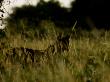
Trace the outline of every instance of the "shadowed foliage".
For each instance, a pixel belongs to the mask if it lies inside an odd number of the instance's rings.
[[[110,19],[109,12],[109,2],[104,0],[86,0],[80,1],[82,0],[77,0],[72,2],[72,8],[70,9],[65,8],[61,7],[59,2],[55,1],[51,1],[51,0],[48,2],[44,2],[46,1],[41,0],[38,4],[37,6],[24,6],[21,8],[15,8],[13,9],[14,11],[7,20],[9,24],[8,25],[9,27],[10,23],[14,23],[15,24],[10,24],[15,26],[15,28],[24,30],[23,29],[23,26],[20,24],[23,20],[24,26],[25,24],[28,28],[25,29],[32,29],[39,28],[37,27],[42,20],[49,20],[55,23],[55,25],[61,27],[61,28],[68,27],[68,28],[73,26],[74,21],[78,21],[77,27],[81,28],[90,29],[95,27],[100,28],[110,29],[109,28],[110,24],[109,19]]]
[[[0,29],[0,39],[1,39],[5,37],[6,37],[6,35],[5,30]]]
[[[109,0],[77,0],[71,4],[74,6],[72,6],[72,10],[71,12],[78,22],[78,25],[86,28],[94,26],[98,28],[102,28],[109,29],[110,25],[110,15],[109,11],[110,5],[108,1]]]
[[[47,34],[47,29],[45,29],[45,26],[41,25],[42,21],[48,21],[53,22],[59,29],[59,27],[63,29],[64,28],[70,27],[70,29],[73,25],[74,19],[75,18],[71,17],[70,11],[68,11],[68,9],[61,7],[59,2],[55,1],[43,2],[45,1],[41,1],[35,6],[31,6],[31,5],[20,7],[22,8],[15,8],[13,9],[13,13],[9,15],[11,16],[6,19],[7,23],[7,29],[9,29],[10,33],[14,35],[17,33],[22,33],[22,36],[24,37],[28,37],[32,36],[28,33],[31,31],[32,32],[33,30],[33,36],[38,37],[38,36],[43,37],[41,36],[45,37]]]
[[[14,11],[7,20],[10,24],[12,19],[13,22],[18,25],[20,22],[20,20],[22,20],[26,21],[27,26],[37,26],[39,23],[40,22],[43,20],[50,20],[54,22],[55,24],[56,25],[62,27],[70,27],[73,21],[72,21],[73,19],[69,13],[68,9],[64,8],[61,7],[59,2],[51,1],[47,2],[43,2],[41,1],[36,5],[38,6],[24,6],[21,8],[14,8]],[[18,26],[18,30],[19,29],[23,27]],[[29,28],[33,28],[35,27],[31,27]],[[17,26],[16,27],[17,29]]]

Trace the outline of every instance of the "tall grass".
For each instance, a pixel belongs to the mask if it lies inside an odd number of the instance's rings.
[[[31,63],[27,64],[28,65],[23,66],[23,64],[18,62],[13,63],[9,60],[10,61],[5,61],[6,54],[8,50],[13,47],[23,47],[35,49],[42,50],[46,49],[50,44],[54,43],[55,39],[55,35],[54,38],[52,34],[48,35],[45,39],[40,40],[36,39],[36,38],[30,41],[31,40],[24,40],[21,36],[21,34],[17,35],[14,37],[10,35],[9,34],[8,39],[5,39],[1,40],[0,57],[0,82],[110,82],[110,37],[110,31],[107,31],[94,29],[90,31],[84,31],[84,30],[75,33],[77,34],[70,39],[69,49],[68,53],[67,51],[60,53],[56,53],[55,55],[51,55],[50,59],[48,60],[45,58],[40,60],[40,64],[35,64],[31,65]]]

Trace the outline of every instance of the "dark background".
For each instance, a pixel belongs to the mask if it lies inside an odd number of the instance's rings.
[[[54,0],[48,1],[50,2],[46,2],[42,0],[38,3],[38,5],[34,7],[35,6],[24,6],[21,8],[15,8],[13,14],[12,13],[8,19],[9,22],[12,19],[14,19],[14,22],[18,22],[19,19],[23,19],[26,18],[29,22],[27,23],[32,24],[38,25],[41,20],[50,20],[54,22],[56,26],[58,26],[62,28],[69,27],[67,28],[71,27],[70,28],[74,25],[75,21],[79,22],[77,24],[77,28],[86,29],[98,28],[99,29],[110,29],[110,13],[109,11],[110,5],[108,0],[76,0],[74,3],[74,1],[71,3],[72,7],[68,10],[69,9],[60,6],[59,2],[55,2]]]

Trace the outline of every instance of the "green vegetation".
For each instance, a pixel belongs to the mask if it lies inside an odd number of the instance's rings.
[[[94,29],[90,31],[82,30],[76,30],[73,34],[70,39],[69,47],[69,51],[67,53],[67,51],[60,53],[55,53],[54,55],[50,53],[46,54],[47,56],[48,54],[49,58],[45,57],[39,59],[38,63],[28,63],[20,62],[23,60],[19,59],[17,55],[21,55],[20,54],[19,48],[15,55],[11,50],[13,49],[11,48],[17,48],[21,47],[34,49],[37,50],[45,50],[49,45],[54,43],[56,39],[56,34],[57,36],[58,32],[61,32],[61,29],[54,29],[54,24],[49,24],[44,22],[42,22],[45,27],[46,31],[46,33],[45,38],[41,38],[39,39],[38,37],[34,36],[35,31],[33,30],[29,31],[26,31],[29,36],[30,33],[30,37],[23,37],[23,34],[19,33],[17,33],[11,29],[10,30],[8,29],[5,30],[6,36],[4,36],[4,38],[0,36],[0,82],[110,82],[110,31],[100,30]],[[63,30],[64,34],[66,34],[70,31],[68,30]],[[12,55],[14,55],[15,56],[7,56],[7,54]],[[27,60],[30,61],[30,58]],[[4,35],[3,31],[2,34]]]

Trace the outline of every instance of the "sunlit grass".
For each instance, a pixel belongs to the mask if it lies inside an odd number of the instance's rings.
[[[54,41],[53,36],[52,39],[50,34],[46,39],[39,40],[35,39],[31,41],[22,39],[20,35],[16,36],[17,37],[9,36],[11,37],[7,40],[4,40],[5,44],[4,48],[1,49],[0,54],[0,82],[109,82],[110,80],[110,38],[110,31],[106,31],[100,30],[94,29],[96,30],[88,31],[83,31],[79,34],[77,33],[78,36],[74,37],[74,35],[70,40],[69,49],[68,53],[67,51],[63,52],[60,54],[58,53],[54,55],[51,55],[50,59],[49,60],[43,59],[40,61],[40,65],[35,64],[33,65],[30,63],[24,66],[20,63],[19,62],[13,63],[10,62],[12,61],[5,62],[5,54],[10,47],[25,47],[34,49],[43,50],[47,48],[50,44],[54,43],[55,39]]]

